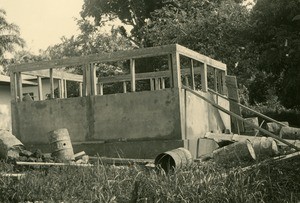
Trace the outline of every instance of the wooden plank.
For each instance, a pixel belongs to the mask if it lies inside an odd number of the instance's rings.
[[[200,72],[201,76],[201,85],[202,91],[207,92],[208,88],[207,77],[207,64],[204,63],[204,65],[202,69],[201,70],[201,74]]]
[[[97,88],[96,83],[97,79],[96,74],[96,69],[93,63],[91,65],[91,72],[90,70],[91,76],[90,74],[91,80],[91,95],[97,95]]]
[[[82,82],[83,80],[82,75],[74,74],[59,70],[55,70],[55,72],[53,72],[53,78],[56,79],[63,79],[71,81]],[[35,71],[21,72],[23,73],[21,74],[33,76],[37,76],[49,78],[50,77],[49,72],[48,70],[39,70]]]
[[[240,100],[238,94],[238,90],[237,81],[235,76],[228,76],[227,74],[226,79],[226,84],[228,91],[228,98],[230,99],[229,104],[230,102],[230,111],[240,116],[241,116],[241,111],[240,106],[235,103],[240,103]],[[244,132],[244,129],[243,122],[234,118],[231,119],[232,127],[232,132],[235,133],[239,134],[242,132]],[[236,102],[231,102],[234,101]]]
[[[181,88],[182,84],[181,85],[181,80],[180,63],[180,55],[177,53],[173,53],[172,56],[172,74],[173,78],[171,79],[173,82],[173,88]]]
[[[208,57],[199,53],[189,49],[183,46],[176,44],[176,49],[177,53],[181,54],[192,59],[199,61],[202,63],[203,63],[218,69],[223,70],[223,71],[227,69],[225,64],[221,62]]]
[[[53,73],[53,69],[51,69],[53,68],[49,69],[50,81],[50,98],[53,99],[55,98],[54,93],[54,82]]]
[[[41,162],[24,162],[18,161],[17,160],[16,165],[31,166],[72,166],[85,167],[89,167],[94,165],[91,164],[84,164],[68,163],[57,163]]]
[[[193,59],[190,60],[191,62],[190,72],[191,76],[191,86],[194,91],[196,87],[195,86],[195,75],[194,66]]]
[[[219,96],[222,98],[235,103],[237,105],[257,115],[258,116],[259,116],[269,121],[275,122],[276,123],[281,126],[287,126],[288,128],[288,124],[281,122],[280,122],[269,117],[248,107],[236,102],[235,100],[232,100],[223,95],[216,92],[210,89],[209,90],[210,92]]]
[[[22,74],[23,73],[19,72],[17,74],[17,89],[18,99],[19,97],[18,101],[22,101],[23,96],[23,92],[22,89],[23,91],[22,86]]]
[[[11,72],[10,75],[10,83],[11,99],[13,101],[17,101],[17,95],[16,86],[17,88],[16,83],[16,73]]]
[[[130,59],[130,67],[131,83],[131,91],[134,92],[136,91],[136,86],[135,71],[135,61],[134,59]]]
[[[39,100],[43,100],[43,96],[42,85],[42,80],[40,76],[37,76],[38,88],[38,98]]]
[[[128,50],[109,53],[105,53],[89,55],[62,59],[47,61],[38,62],[22,64],[16,64],[9,66],[10,70],[14,72],[23,71],[44,70],[42,69],[56,68],[72,66],[81,65],[89,63],[102,62],[100,63],[111,62],[116,61],[127,60],[131,58],[142,58],[158,56],[167,55],[176,51],[176,45],[172,44],[174,45],[169,45],[139,49]]]
[[[144,165],[150,163],[154,163],[154,159],[139,159],[123,158],[119,158],[101,157],[90,157],[89,156],[90,160],[97,161],[99,161],[99,163],[108,164],[115,164],[119,165],[126,164],[124,165],[131,164],[140,164]]]

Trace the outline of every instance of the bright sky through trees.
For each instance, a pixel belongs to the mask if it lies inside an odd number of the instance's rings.
[[[20,27],[21,37],[24,38],[27,44],[27,49],[35,53],[37,53],[39,49],[46,49],[49,45],[53,45],[60,42],[60,38],[63,36],[70,37],[70,36],[79,32],[75,19],[80,17],[79,13],[83,4],[83,0],[0,0],[0,8],[5,10],[6,12],[8,22],[17,24]]]

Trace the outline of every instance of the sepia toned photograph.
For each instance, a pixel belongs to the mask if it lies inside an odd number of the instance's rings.
[[[0,202],[37,203],[55,202],[152,203],[186,202],[205,203],[300,203],[300,0],[0,0]]]

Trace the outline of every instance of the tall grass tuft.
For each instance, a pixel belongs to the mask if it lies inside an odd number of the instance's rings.
[[[0,202],[23,202],[27,201],[62,202],[205,202],[209,203],[218,202],[300,202],[300,157],[283,163],[270,165],[263,165],[244,172],[239,168],[226,169],[212,163],[192,164],[194,165],[181,169],[177,169],[173,172],[168,174],[161,170],[150,170],[143,166],[118,166],[98,164],[93,167],[54,167],[26,169],[26,177],[20,180],[14,180],[10,178],[0,177]],[[11,165],[4,163],[0,163],[0,171],[7,172],[14,170]]]

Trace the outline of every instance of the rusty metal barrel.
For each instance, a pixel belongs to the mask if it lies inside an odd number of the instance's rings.
[[[191,154],[188,149],[182,148],[178,148],[170,151],[164,152],[158,155],[155,159],[155,165],[161,167],[164,171],[168,172],[173,170],[176,168],[182,168],[182,167],[190,165],[193,161],[193,159]]]
[[[64,128],[60,129],[57,129],[49,132],[48,135],[49,140],[52,152],[52,157],[55,157],[59,159],[59,160],[66,161],[74,160],[74,154],[72,145],[68,130]]]

